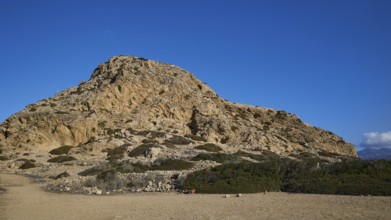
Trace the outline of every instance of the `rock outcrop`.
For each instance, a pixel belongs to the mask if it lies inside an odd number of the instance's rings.
[[[222,99],[210,88],[190,73],[176,66],[163,63],[130,56],[117,56],[98,66],[93,72],[89,80],[81,83],[77,86],[61,92],[52,97],[37,102],[28,106],[23,110],[11,116],[0,125],[0,140],[2,152],[37,153],[46,153],[54,148],[67,145],[82,149],[99,153],[97,149],[102,150],[102,145],[113,148],[123,144],[135,145],[137,141],[132,134],[136,131],[157,131],[189,137],[194,136],[204,139],[208,142],[217,143],[227,152],[235,152],[240,149],[247,150],[267,150],[282,155],[288,155],[293,152],[326,152],[355,157],[357,156],[354,146],[346,142],[340,137],[328,131],[317,128],[303,122],[295,115],[282,111],[278,111],[268,108],[236,104]]]

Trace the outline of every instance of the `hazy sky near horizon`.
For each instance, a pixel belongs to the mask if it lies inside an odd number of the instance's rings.
[[[0,57],[1,75],[0,98],[0,122],[34,102],[52,96],[58,92],[77,85],[82,81],[88,80],[95,67],[114,55],[132,55],[174,64],[189,71],[212,88],[223,98],[238,103],[269,107],[294,113],[307,123],[332,131],[355,145],[391,147],[391,0],[301,0],[249,1],[211,0],[151,1],[51,0],[0,0]]]

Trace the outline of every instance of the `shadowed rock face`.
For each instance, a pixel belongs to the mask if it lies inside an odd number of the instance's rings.
[[[90,80],[70,89],[60,92],[53,97],[42,100],[13,115],[0,125],[0,142],[4,151],[10,150],[24,152],[42,151],[47,152],[52,149],[63,145],[78,146],[89,144],[93,149],[93,140],[97,140],[115,130],[152,130],[183,135],[196,135],[204,138],[209,142],[217,143],[226,146],[225,151],[232,152],[240,149],[255,150],[268,150],[281,154],[288,154],[294,150],[307,151],[321,150],[348,156],[357,156],[354,146],[332,133],[312,126],[303,122],[295,115],[285,112],[262,107],[235,104],[220,98],[213,90],[196,78],[190,73],[176,66],[163,63],[130,56],[117,56],[101,64],[93,71]],[[127,137],[119,137],[125,144]]]

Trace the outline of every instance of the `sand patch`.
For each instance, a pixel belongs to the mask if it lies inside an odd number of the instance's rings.
[[[222,195],[188,195],[172,193],[146,193],[109,196],[92,196],[49,193],[42,190],[39,184],[34,184],[27,178],[14,175],[0,174],[1,185],[8,189],[6,193],[0,195],[0,219],[35,219],[39,220],[52,219],[169,219],[391,219],[391,197],[344,196],[277,193],[257,194],[245,194],[239,198],[233,196],[224,199]]]

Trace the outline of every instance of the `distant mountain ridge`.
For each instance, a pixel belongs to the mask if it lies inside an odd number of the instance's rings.
[[[389,148],[366,148],[362,150],[357,152],[359,157],[360,158],[369,160],[370,159],[384,159],[391,160],[391,149]]]

